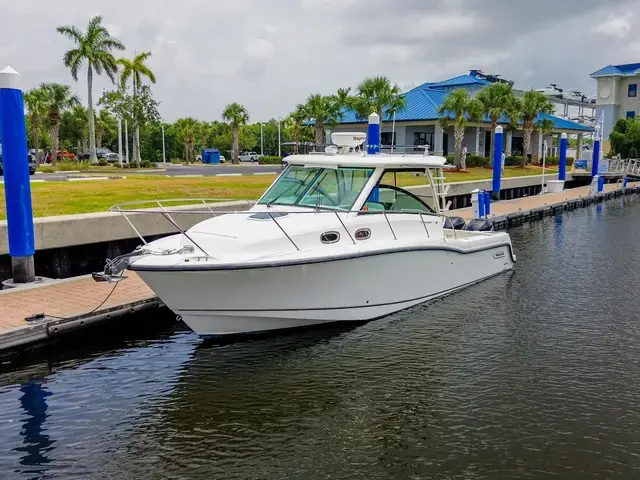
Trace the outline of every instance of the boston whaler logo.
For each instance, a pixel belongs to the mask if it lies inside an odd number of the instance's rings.
[[[505,252],[503,251],[495,253],[493,255],[494,260],[495,259],[499,259],[504,258],[505,254]]]

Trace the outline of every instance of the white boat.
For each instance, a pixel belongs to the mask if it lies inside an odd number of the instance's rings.
[[[376,319],[450,293],[513,268],[515,260],[509,235],[503,232],[478,232],[447,228],[437,192],[427,201],[395,185],[396,175],[406,173],[423,173],[435,187],[438,183],[433,174],[441,175],[446,160],[439,156],[370,154],[354,150],[353,146],[364,141],[361,134],[334,134],[333,139],[341,148],[329,147],[324,154],[293,155],[286,158],[287,166],[257,203],[245,212],[220,213],[178,234],[148,243],[130,254],[109,263],[104,274],[94,274],[97,280],[119,280],[124,267],[136,272],[171,310],[199,335],[206,338],[309,326],[328,322],[358,322]],[[173,212],[165,209],[137,210],[125,206],[114,207],[114,211],[163,214],[173,222]]]

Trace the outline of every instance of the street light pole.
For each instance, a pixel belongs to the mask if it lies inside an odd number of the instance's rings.
[[[124,138],[125,144],[125,162],[129,164],[129,152],[128,131],[128,124],[126,118],[124,122],[125,132]]]
[[[122,126],[122,117],[121,113],[118,113],[118,119],[117,117],[118,123],[118,159],[120,167],[122,167],[123,161],[123,149]],[[117,78],[117,82],[118,90],[120,87],[121,80],[120,77],[120,72],[118,67]]]
[[[261,129],[260,134],[261,132],[261,156],[264,156],[264,146],[263,129],[263,122],[261,122],[260,125]]]
[[[162,157],[163,163],[166,163],[165,141],[165,136],[164,123],[162,123]]]

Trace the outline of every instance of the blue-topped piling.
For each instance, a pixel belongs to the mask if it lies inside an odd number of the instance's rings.
[[[367,141],[367,150],[368,154],[375,154],[380,152],[380,137],[380,118],[378,114],[374,112],[370,115],[368,120]]]
[[[491,198],[497,201],[501,200],[500,199],[502,164],[503,140],[503,126],[497,126],[495,130],[494,139],[493,175]]]
[[[598,170],[600,154],[600,150],[601,144],[600,139],[599,132],[600,131],[596,130],[596,135],[594,139],[593,149],[592,166],[592,170],[591,174],[593,178],[598,174]]]
[[[559,148],[559,169],[558,180],[562,181],[566,181],[567,154],[568,142],[567,134],[562,132],[561,136]]]
[[[26,283],[35,281],[35,273],[33,256],[35,252],[33,218],[28,159],[28,153],[23,93],[19,86],[21,78],[17,72],[9,66],[0,71],[0,137],[2,141],[3,170],[9,245],[9,252],[12,259],[13,283]]]

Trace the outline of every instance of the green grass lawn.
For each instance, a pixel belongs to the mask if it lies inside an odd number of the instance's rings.
[[[34,217],[107,211],[111,205],[131,201],[156,200],[176,198],[253,199],[258,198],[274,180],[275,176],[206,177],[197,178],[133,175],[124,179],[87,182],[51,182],[35,183],[31,184]],[[447,172],[445,176],[448,182],[458,182],[491,178],[492,171],[484,168],[471,168],[468,173]],[[513,167],[506,167],[505,177],[514,177],[541,174],[541,168],[531,166],[524,169]],[[398,174],[398,186],[407,186],[427,184],[427,177],[408,174]],[[3,193],[0,198],[0,219],[6,219],[6,213]]]

